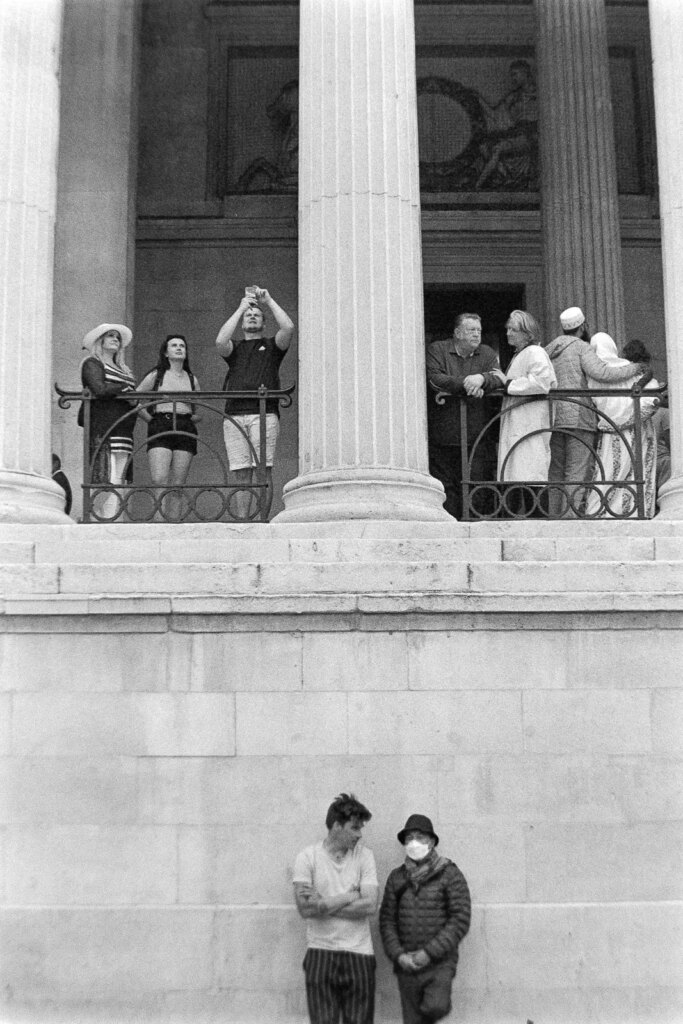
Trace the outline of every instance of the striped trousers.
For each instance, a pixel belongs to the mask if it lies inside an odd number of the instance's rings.
[[[339,1024],[341,1018],[342,1024],[374,1024],[375,974],[376,962],[374,956],[342,951],[309,948],[303,961],[309,1017],[311,1024]]]

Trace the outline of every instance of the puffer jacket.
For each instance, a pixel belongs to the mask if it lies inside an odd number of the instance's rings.
[[[464,876],[454,862],[441,857],[435,868],[417,886],[410,880],[404,864],[390,872],[386,885],[379,915],[380,932],[385,952],[396,968],[399,955],[424,948],[432,963],[449,962],[455,967],[458,960],[458,945],[469,929],[471,910],[470,893]]]
[[[545,350],[550,358],[557,378],[557,387],[561,389],[584,389],[588,388],[587,377],[605,384],[629,380],[639,369],[633,364],[617,367],[608,364],[599,358],[589,344],[573,335],[563,335],[549,342]],[[553,427],[565,427],[593,431],[597,430],[597,419],[591,398],[578,396],[571,402],[552,402],[553,420]]]

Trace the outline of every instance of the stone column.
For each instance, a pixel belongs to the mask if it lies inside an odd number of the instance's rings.
[[[284,488],[285,511],[276,518],[280,521],[359,519],[447,520],[441,485],[428,475],[414,33],[412,0],[301,0],[300,11],[299,258],[300,407],[299,476]]]
[[[559,312],[575,304],[582,308],[592,331],[608,331],[619,344],[623,341],[624,319],[620,226],[604,0],[535,0],[537,31],[537,54],[542,198],[542,224],[546,328],[549,339],[560,333]]]
[[[48,523],[65,521],[63,491],[51,481],[50,440],[51,332],[53,273],[53,248],[59,117],[59,59],[61,24],[61,0],[43,0],[27,4],[26,0],[4,0],[0,5],[0,137],[3,143],[0,164],[0,376],[0,522]]]
[[[659,491],[659,500],[662,516],[673,519],[683,519],[683,340],[680,333],[683,320],[683,208],[681,204],[683,193],[683,139],[681,133],[683,118],[683,83],[681,79],[680,61],[683,50],[683,6],[679,0],[650,0],[649,6],[653,67],[663,264],[667,365],[671,435],[671,478]]]
[[[55,246],[54,378],[63,386],[80,387],[79,364],[83,354],[79,344],[85,332],[102,322],[123,322],[133,328],[133,316],[137,150],[137,79],[140,27],[140,0],[65,0],[61,84],[62,99]],[[81,513],[82,431],[76,424],[76,409],[62,410],[53,404],[54,449],[59,455],[74,492],[74,515]],[[135,338],[125,357],[135,365]]]

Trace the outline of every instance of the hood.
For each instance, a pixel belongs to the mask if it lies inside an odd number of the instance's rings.
[[[568,349],[571,345],[579,340],[575,335],[562,335],[549,342],[545,349],[551,360],[557,359],[560,355]]]

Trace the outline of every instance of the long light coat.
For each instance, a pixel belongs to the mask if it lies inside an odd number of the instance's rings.
[[[506,375],[510,383],[507,395],[503,401],[498,456],[498,479],[506,481],[547,481],[550,458],[550,410],[548,401],[536,401],[520,402],[519,396],[546,394],[558,384],[552,364],[545,350],[538,345],[528,345],[514,356]],[[505,459],[517,441],[539,428],[545,432],[527,438],[512,451],[506,464]]]

